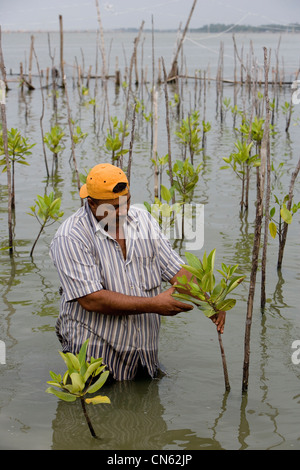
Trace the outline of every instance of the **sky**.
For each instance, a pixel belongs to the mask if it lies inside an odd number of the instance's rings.
[[[97,29],[98,25],[95,0],[0,0],[0,23],[2,31],[13,30],[24,30],[28,31],[45,30],[58,30],[58,16],[62,14],[64,30],[76,29]],[[300,22],[300,0],[198,0],[190,24],[190,28],[196,28],[212,23],[261,25],[266,24],[286,24],[294,22]],[[141,22],[145,20],[144,29],[152,28],[152,14],[155,29],[177,29],[180,25],[184,28],[193,4],[193,0],[98,0],[101,15],[101,19],[104,30],[123,28],[140,28]]]

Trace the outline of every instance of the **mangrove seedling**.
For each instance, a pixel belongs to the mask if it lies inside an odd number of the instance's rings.
[[[32,155],[31,149],[37,144],[28,144],[28,138],[23,137],[17,129],[11,127],[11,130],[7,131],[7,135],[8,143],[7,141],[8,149],[9,161],[11,164],[11,173],[12,197],[11,206],[13,210],[15,207],[15,163],[23,164],[24,165],[30,165],[26,160],[26,156]],[[0,136],[0,156],[4,154],[4,149],[3,134],[1,129]],[[4,158],[0,160],[0,165],[3,165],[3,172],[7,171],[7,164],[5,156]]]
[[[192,165],[194,161],[194,155],[200,153],[202,149],[201,146],[200,125],[199,120],[199,111],[193,111],[186,119],[182,119],[179,130],[174,134],[179,138],[179,142],[183,145],[184,151],[184,160],[187,157],[186,152],[188,148],[190,155]]]
[[[177,160],[173,166],[173,185],[175,189],[181,196],[181,201],[183,204],[191,200],[194,190],[199,178],[199,174],[202,167],[202,162],[196,168],[190,163],[188,158],[186,158],[185,161]]]
[[[72,136],[74,144],[77,145],[83,142],[86,137],[87,137],[88,133],[86,133],[82,132],[81,127],[78,125],[74,127],[74,129],[73,136]]]
[[[35,216],[39,223],[41,227],[36,239],[35,240],[31,250],[30,255],[32,257],[35,246],[41,234],[46,227],[52,224],[57,221],[63,216],[64,212],[60,211],[61,199],[59,198],[54,199],[54,194],[52,191],[49,196],[45,195],[44,197],[37,195],[36,205],[30,207],[31,211],[28,215]]]
[[[300,202],[292,204],[290,210],[288,209],[287,204],[289,200],[289,194],[284,197],[283,201],[281,201],[274,195],[276,205],[279,209],[278,214],[278,220],[275,219],[276,210],[276,206],[272,207],[270,211],[270,217],[269,230],[271,235],[274,240],[278,234],[279,246],[278,259],[277,263],[277,267],[280,268],[282,263],[284,249],[286,241],[287,233],[287,227],[292,223],[293,217],[297,212],[300,208]]]
[[[92,357],[89,363],[86,359],[86,354],[89,338],[83,344],[78,354],[66,353],[59,352],[67,367],[67,372],[62,376],[51,371],[49,373],[52,380],[47,382],[51,386],[46,389],[46,393],[50,393],[67,402],[74,402],[79,398],[81,403],[83,412],[92,436],[97,437],[87,412],[85,403],[94,405],[104,403],[111,404],[110,399],[106,396],[98,395],[90,398],[86,398],[86,394],[94,394],[103,386],[107,379],[109,372],[104,370],[107,366],[102,364],[102,358],[94,359]]]
[[[187,263],[182,266],[193,275],[190,282],[185,275],[177,278],[178,282],[176,288],[179,292],[174,293],[173,296],[182,300],[192,302],[209,318],[222,311],[227,311],[233,308],[236,303],[236,299],[227,297],[245,278],[245,276],[235,275],[238,265],[228,266],[222,263],[222,269],[217,271],[222,275],[221,279],[217,284],[214,273],[214,266],[216,250],[214,248],[208,256],[204,253],[202,261],[192,253],[186,252],[185,255]],[[230,386],[225,355],[222,340],[221,333],[218,331],[218,338],[221,352],[226,392],[230,390]]]
[[[293,108],[293,104],[291,103],[285,102],[284,105],[281,106],[282,111],[286,118],[286,123],[285,132],[288,132],[291,120],[291,117],[294,110]]]
[[[242,185],[241,193],[241,203],[240,201],[241,211],[245,207],[246,211],[248,208],[249,188],[250,176],[250,170],[252,167],[256,167],[260,166],[260,160],[257,154],[252,156],[251,155],[251,150],[254,142],[247,143],[239,140],[234,144],[238,151],[231,153],[229,157],[223,157],[223,161],[228,164],[220,167],[221,170],[231,168],[241,181]]]
[[[222,102],[222,108],[224,112],[224,122],[226,118],[226,115],[231,108],[231,98],[229,98],[225,97]]]
[[[53,154],[53,156],[55,164],[55,168],[57,168],[57,161],[58,153],[65,147],[62,147],[61,142],[65,134],[66,133],[62,130],[60,126],[56,125],[56,126],[52,127],[50,131],[51,132],[46,133],[44,137],[44,141],[45,143],[49,149]]]
[[[129,133],[127,130],[128,125],[124,126],[123,122],[118,120],[117,117],[111,117],[111,119],[113,126],[112,132],[108,131],[105,144],[107,151],[111,152],[112,162],[119,159],[121,155],[127,154],[129,150],[122,148],[123,137],[127,137]]]
[[[161,199],[155,197],[155,202],[151,206],[148,202],[144,202],[144,205],[148,211],[156,220],[159,224],[164,234],[170,229],[170,227],[174,225],[176,218],[179,213],[181,209],[181,204],[179,203],[170,204],[174,192],[174,188],[171,188],[170,190],[163,185],[161,185]]]

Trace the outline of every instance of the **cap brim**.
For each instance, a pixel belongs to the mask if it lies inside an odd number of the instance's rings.
[[[79,193],[81,198],[85,198],[88,197],[87,187],[85,183],[80,189],[80,192]]]

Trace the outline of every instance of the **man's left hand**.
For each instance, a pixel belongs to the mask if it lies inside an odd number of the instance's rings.
[[[210,317],[210,318],[217,327],[217,331],[221,333],[221,335],[224,331],[225,321],[226,316],[226,312],[224,311],[220,311],[220,312]]]

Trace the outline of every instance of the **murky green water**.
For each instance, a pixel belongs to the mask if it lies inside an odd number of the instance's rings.
[[[26,167],[18,165],[16,177],[15,253],[12,260],[6,251],[1,251],[0,282],[1,286],[0,338],[6,345],[6,363],[0,365],[0,449],[15,449],[190,450],[209,449],[299,449],[300,366],[292,362],[292,342],[300,338],[299,307],[300,255],[299,228],[300,219],[298,213],[289,229],[282,272],[276,273],[277,240],[269,240],[267,279],[268,304],[263,315],[260,310],[260,270],[258,276],[251,335],[250,377],[248,394],[241,394],[246,307],[248,291],[248,281],[236,292],[237,305],[228,315],[223,341],[228,364],[231,392],[225,395],[222,366],[217,336],[214,326],[197,310],[171,318],[163,318],[160,340],[160,359],[168,374],[160,380],[143,380],[106,386],[102,391],[111,398],[111,405],[89,406],[89,414],[100,440],[92,439],[78,403],[64,403],[45,393],[50,370],[64,373],[64,365],[58,353],[59,347],[54,330],[59,304],[58,277],[48,255],[49,244],[58,224],[53,225],[43,234],[36,247],[33,260],[28,256],[39,227],[37,222],[27,214],[37,195],[54,189],[61,198],[66,217],[74,212],[80,205],[70,158],[70,141],[66,137],[66,148],[60,156],[57,174],[53,181],[46,182],[39,123],[41,112],[41,97],[39,88],[21,97],[17,84],[12,82],[7,99],[7,113],[8,127],[16,127],[32,142],[37,143]],[[230,172],[220,170],[222,158],[232,152],[235,136],[230,112],[222,127],[216,115],[216,90],[213,81],[208,88],[206,119],[212,123],[212,129],[207,137],[207,155],[204,171],[195,192],[194,202],[205,204],[205,250],[217,249],[216,263],[238,263],[249,280],[254,223],[255,180],[252,181],[249,216],[241,218],[239,212],[240,183]],[[107,123],[103,124],[103,92],[100,81],[95,132],[92,106],[78,104],[78,92],[68,80],[73,117],[89,135],[84,145],[75,151],[80,171],[108,157],[103,150],[103,132],[106,133]],[[278,133],[272,138],[271,149],[274,163],[286,162],[276,193],[287,192],[291,173],[299,158],[299,107],[295,106],[289,136],[284,131],[284,119],[279,106],[291,98],[291,89],[286,87],[281,90],[276,120]],[[133,204],[153,201],[153,174],[150,161],[151,155],[150,128],[139,118],[136,130],[131,181]],[[4,37],[4,53],[8,71],[11,66],[17,72],[20,58],[16,53],[25,47],[17,36]],[[0,175],[1,247],[7,246],[7,205],[6,174]],[[159,88],[159,156],[167,154],[167,142],[164,115],[164,92]],[[110,113],[124,119],[125,109],[123,91],[115,94],[114,83],[109,81]],[[196,105],[202,112],[203,102],[199,90],[195,100],[194,82],[183,83],[184,107],[186,111]],[[292,37],[283,41],[287,69],[298,62],[299,54]],[[59,121],[68,132],[65,98],[60,90],[58,99]],[[48,131],[52,112],[52,98],[45,92],[44,130]],[[165,45],[157,39],[157,55],[166,53],[171,57],[172,36]],[[80,39],[83,49],[91,51],[85,64],[94,63],[92,43],[88,35],[86,40]],[[173,160],[182,155],[174,138],[172,144]],[[277,47],[278,37],[265,36],[267,46]],[[150,105],[149,89],[143,89],[143,96],[148,112]],[[239,91],[239,104],[248,103],[248,93]],[[74,54],[80,54],[78,43],[67,42],[66,51],[73,45]],[[233,98],[233,87],[225,86],[224,96]],[[186,247],[177,241],[176,247],[183,256]],[[300,191],[298,182],[295,189],[295,202],[299,201]],[[200,65],[207,66],[206,56],[198,58]],[[48,59],[41,51],[40,62],[49,63]],[[192,63],[196,69],[196,52],[193,48]],[[171,115],[172,131],[175,131],[175,115]],[[225,64],[230,77],[232,61]],[[36,39],[36,49],[42,51],[41,43]],[[130,52],[131,36],[126,46]],[[90,90],[93,96],[94,80]],[[164,184],[169,185],[165,174]],[[149,58],[150,48],[145,56]]]

